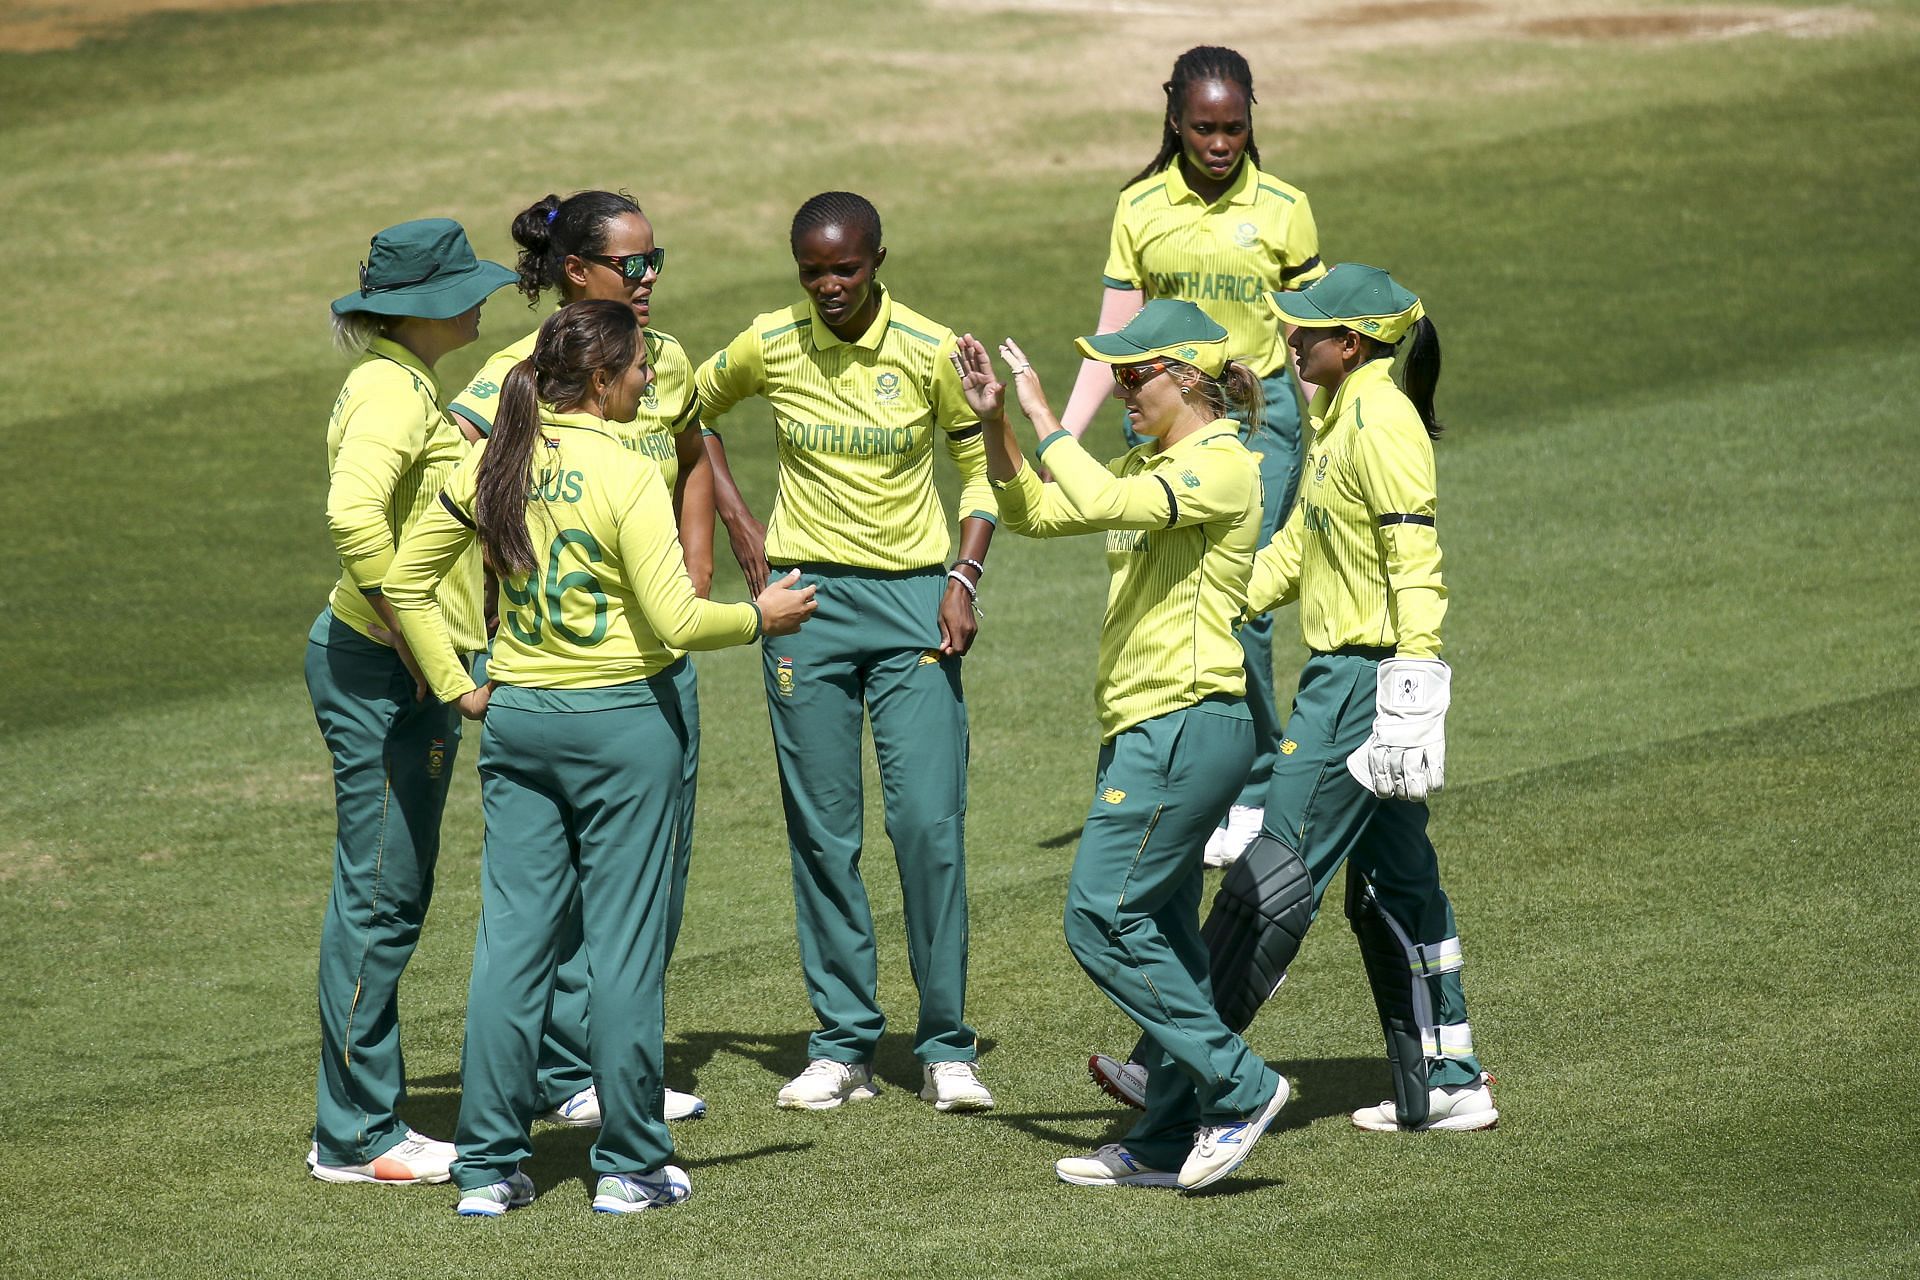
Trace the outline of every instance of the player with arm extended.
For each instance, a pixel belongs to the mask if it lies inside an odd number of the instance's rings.
[[[463,1216],[496,1216],[532,1200],[533,1186],[517,1166],[529,1154],[540,1044],[562,946],[577,904],[594,975],[588,989],[589,1060],[603,1119],[593,1150],[596,1211],[626,1213],[680,1202],[691,1192],[661,1115],[665,966],[687,725],[673,668],[691,649],[713,649],[793,632],[813,610],[812,591],[777,582],[746,604],[717,604],[699,598],[687,576],[666,486],[653,459],[625,447],[617,424],[632,420],[651,374],[643,332],[626,301],[590,300],[570,304],[543,322],[532,354],[507,373],[491,435],[455,474],[395,555],[387,586],[400,624],[437,696],[484,722],[480,766],[486,833],[481,875],[482,911],[468,1000],[454,1179]],[[435,589],[477,542],[500,582],[503,614],[482,686],[459,661]]]
[[[1264,300],[1271,290],[1297,290],[1323,275],[1316,224],[1305,193],[1261,169],[1250,113],[1256,97],[1247,60],[1232,49],[1202,45],[1180,55],[1166,83],[1162,144],[1154,159],[1122,190],[1114,214],[1097,329],[1116,330],[1147,300],[1168,297],[1190,299],[1229,331],[1229,355],[1261,374],[1263,411],[1241,427],[1242,439],[1259,458],[1264,488],[1262,543],[1284,523],[1300,478],[1301,391],[1288,366],[1285,327]],[[1280,737],[1272,654],[1272,619],[1263,616],[1240,628],[1256,734],[1256,757],[1222,828],[1208,841],[1207,865],[1228,865],[1255,836]],[[1099,361],[1085,360],[1061,421],[1074,436],[1082,436],[1107,396],[1111,378]],[[1128,443],[1140,443],[1129,428]]]
[[[406,1100],[397,985],[418,940],[432,891],[442,815],[460,735],[459,716],[430,696],[409,647],[398,636],[383,588],[398,540],[432,508],[442,483],[468,451],[467,442],[440,409],[434,367],[442,356],[475,341],[482,301],[514,277],[503,265],[477,260],[459,223],[427,218],[390,227],[373,237],[358,290],[332,302],[335,342],[358,359],[334,404],[327,434],[327,525],[343,573],[308,636],[304,671],[318,724],[332,756],[337,825],[332,886],[321,934],[318,992],[321,1040],[315,1125],[306,1164],[314,1177],[331,1182],[425,1183],[446,1181],[454,1147],[413,1132],[396,1114]],[[471,556],[452,565],[439,590],[452,648],[466,661],[485,648],[479,560]]]
[[[627,193],[589,189],[563,199],[550,193],[514,217],[511,234],[520,247],[517,288],[533,303],[551,289],[561,305],[585,299],[605,299],[629,305],[643,329],[653,376],[631,421],[608,424],[622,444],[655,460],[671,493],[686,567],[697,594],[707,597],[711,585],[714,517],[712,479],[702,444],[690,360],[679,341],[653,327],[651,305],[667,252],[656,244],[652,224]],[[600,1113],[586,1058],[587,958],[578,941],[576,912],[574,943],[567,947],[556,978],[554,1007],[540,1072],[540,1112],[550,1121],[580,1128],[598,1124]],[[695,666],[692,660],[673,666],[688,729],[672,908],[668,919],[667,946],[671,957],[678,935],[694,825],[700,732]],[[450,405],[450,413],[477,439],[489,434],[506,373],[533,351],[537,330],[496,353]],[[697,1095],[669,1088],[664,1097],[667,1120],[704,1116],[707,1106]]]
[[[1103,532],[1112,580],[1102,627],[1096,695],[1103,732],[1094,793],[1070,877],[1064,919],[1068,945],[1096,986],[1141,1026],[1154,1050],[1146,1113],[1122,1142],[1057,1162],[1058,1177],[1076,1185],[1207,1186],[1239,1166],[1288,1097],[1289,1085],[1222,1022],[1209,992],[1207,956],[1197,925],[1205,840],[1233,800],[1254,746],[1242,656],[1231,630],[1241,615],[1260,523],[1261,487],[1257,463],[1239,437],[1235,416],[1258,414],[1260,382],[1250,367],[1227,361],[1228,332],[1188,301],[1161,299],[1149,303],[1119,331],[1078,340],[1081,351],[1107,368],[1142,444],[1104,467],[1055,421],[1027,358],[1010,340],[1002,348],[1054,482],[1043,484],[1020,455],[984,348],[968,337],[960,350],[968,396],[987,429],[988,466],[1009,528],[1036,538]]]
[[[763,541],[725,467],[721,440],[712,434],[717,498],[750,580],[798,568],[820,591],[820,616],[796,640],[764,647],[766,686],[790,848],[802,969],[818,1026],[808,1045],[809,1065],[777,1095],[783,1108],[824,1109],[877,1093],[871,1063],[886,1020],[877,1003],[876,931],[859,867],[863,847],[860,757],[862,708],[870,719],[884,792],[884,809],[902,884],[911,971],[921,998],[914,1052],[923,1066],[922,1097],[943,1111],[987,1109],[994,1100],[977,1076],[977,1034],[964,1018],[968,950],[964,849],[968,734],[960,665],[977,632],[975,605],[996,516],[977,422],[950,361],[955,335],[896,299],[874,279],[885,258],[878,211],[858,194],[830,191],[809,199],[795,214],[789,239],[806,300],[760,316],[695,374],[703,419],[710,427],[744,398],[764,396],[776,420],[779,489]],[[962,474],[960,552],[949,568],[951,534],[933,479],[934,453],[946,452]]]
[[[1346,910],[1361,950],[1387,1042],[1396,1097],[1353,1114],[1354,1124],[1373,1131],[1490,1129],[1499,1117],[1471,1038],[1462,986],[1460,942],[1427,830],[1427,797],[1444,783],[1444,720],[1451,672],[1439,656],[1447,593],[1440,569],[1433,441],[1442,431],[1432,405],[1441,364],[1438,336],[1419,299],[1377,268],[1343,263],[1304,292],[1275,294],[1274,305],[1295,329],[1290,340],[1302,378],[1318,385],[1300,507],[1257,559],[1249,590],[1250,613],[1298,598],[1309,660],[1303,668],[1267,800],[1263,832],[1224,881],[1207,923],[1216,1001],[1229,1025],[1244,1027],[1283,978],[1334,874],[1349,860]],[[1151,1077],[1097,1055],[1094,1073],[1115,1094],[1152,1098]],[[1394,381],[1396,361],[1404,361],[1404,391]]]

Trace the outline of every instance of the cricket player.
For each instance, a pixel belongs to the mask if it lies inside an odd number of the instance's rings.
[[[1203,45],[1180,55],[1163,87],[1166,103],[1161,148],[1152,161],[1123,189],[1115,209],[1098,326],[1102,332],[1119,328],[1150,298],[1182,298],[1193,302],[1229,332],[1229,355],[1262,376],[1264,413],[1240,426],[1243,440],[1260,461],[1264,492],[1262,543],[1282,526],[1298,489],[1302,394],[1288,367],[1284,327],[1265,301],[1269,291],[1298,289],[1323,275],[1316,225],[1305,193],[1261,170],[1250,114],[1255,98],[1250,68],[1239,52]],[[1272,662],[1272,620],[1264,615],[1241,628],[1256,735],[1256,756],[1222,828],[1208,841],[1207,864],[1227,866],[1258,833],[1266,789],[1281,735]],[[1061,421],[1076,438],[1083,435],[1111,388],[1108,369],[1096,360],[1084,363]],[[1128,443],[1141,443],[1129,428]]]
[[[963,338],[964,385],[987,430],[988,466],[1009,528],[1039,538],[1103,531],[1112,578],[1101,636],[1097,698],[1103,734],[1094,793],[1068,886],[1064,928],[1070,948],[1095,984],[1141,1026],[1154,1048],[1145,1114],[1121,1142],[1057,1162],[1057,1176],[1070,1184],[1204,1187],[1236,1169],[1288,1098],[1289,1085],[1224,1024],[1214,1007],[1198,920],[1205,841],[1235,797],[1255,747],[1243,657],[1232,631],[1241,616],[1263,508],[1259,466],[1240,438],[1235,414],[1257,420],[1261,382],[1251,367],[1228,361],[1229,333],[1189,301],[1151,301],[1119,331],[1078,340],[1082,353],[1107,368],[1141,444],[1104,467],[1056,422],[1028,360],[1011,340],[1001,347],[1055,482],[1039,482],[1015,444],[984,347]]]
[[[642,329],[625,301],[589,300],[568,305],[543,323],[533,353],[506,376],[491,434],[398,549],[389,578],[390,600],[438,698],[485,722],[480,767],[486,827],[481,916],[468,1001],[454,1180],[462,1216],[494,1217],[532,1201],[533,1185],[520,1170],[536,1108],[537,1063],[556,968],[577,907],[594,973],[588,992],[589,1061],[603,1120],[592,1153],[595,1212],[630,1213],[682,1202],[691,1192],[662,1116],[664,984],[687,730],[674,668],[687,650],[725,647],[792,632],[813,609],[812,592],[771,585],[752,602],[718,605],[697,597],[687,576],[666,487],[654,460],[628,449],[608,424],[630,421],[652,376]],[[482,687],[461,664],[436,595],[438,583],[477,543],[499,577],[503,613]]]
[[[875,278],[885,258],[879,215],[870,202],[850,192],[827,192],[806,201],[794,216],[789,240],[807,300],[760,316],[695,374],[701,415],[709,427],[748,396],[765,396],[776,417],[779,492],[766,528],[753,519],[726,469],[724,444],[710,434],[718,505],[750,583],[794,568],[819,589],[820,615],[800,637],[763,647],[767,693],[790,847],[802,968],[818,1027],[808,1043],[809,1064],[777,1096],[780,1107],[822,1110],[878,1094],[871,1063],[886,1022],[877,1000],[874,923],[859,868],[863,848],[860,749],[863,708],[870,719],[883,786],[886,821],[902,882],[911,969],[921,1000],[913,1050],[923,1066],[922,1097],[941,1111],[984,1110],[994,1101],[976,1073],[977,1036],[964,1017],[968,950],[964,847],[968,732],[960,666],[978,628],[974,606],[996,517],[977,423],[949,358],[957,343],[952,331],[899,303]],[[932,477],[936,448],[950,456],[963,477],[960,552],[950,566],[951,534]]]

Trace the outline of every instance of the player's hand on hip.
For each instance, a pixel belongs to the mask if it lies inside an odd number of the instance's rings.
[[[817,610],[817,586],[795,587],[801,572],[795,568],[778,580],[772,582],[756,597],[755,604],[760,608],[763,635],[787,635],[798,631],[803,623]]]
[[[1394,659],[1381,661],[1376,675],[1376,710],[1373,728],[1367,742],[1348,756],[1346,763],[1351,775],[1380,798],[1420,801],[1443,788],[1445,755],[1444,722],[1450,702],[1450,667],[1438,659]]]
[[[973,599],[959,583],[949,579],[941,602],[938,618],[941,642],[939,651],[944,656],[960,656],[968,652],[978,632],[978,618]]]
[[[484,684],[460,696],[457,701],[457,709],[462,717],[472,720],[483,720],[489,705],[491,695],[496,683],[490,680]]]

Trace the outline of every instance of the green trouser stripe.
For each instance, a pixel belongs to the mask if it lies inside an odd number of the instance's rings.
[[[604,691],[496,689],[483,730],[480,765],[486,834],[481,877],[482,905],[468,1002],[454,1181],[467,1190],[501,1178],[530,1154],[528,1130],[535,1112],[539,1052],[560,955],[575,902],[593,975],[587,991],[588,1053],[604,1117],[590,1159],[595,1173],[645,1173],[666,1164],[674,1152],[663,1118],[664,977],[687,729],[673,676],[666,674]]]
[[[1376,899],[1412,942],[1437,953],[1457,932],[1450,903],[1440,884],[1436,852],[1426,833],[1428,814],[1426,803],[1379,799],[1353,779],[1344,759],[1367,740],[1374,720],[1377,661],[1355,655],[1313,655],[1305,665],[1284,733],[1292,747],[1278,756],[1265,802],[1265,830],[1300,852],[1312,878],[1316,912],[1333,877],[1349,858],[1373,886]],[[1444,1025],[1468,1021],[1461,975],[1458,969],[1422,978],[1408,974],[1408,982],[1425,982],[1434,1021]],[[1479,1077],[1477,1058],[1446,1058],[1429,1064],[1431,1086],[1471,1083]]]
[[[804,568],[800,586],[817,585],[818,613],[797,635],[768,639],[763,646],[766,689],[788,833],[802,969],[819,1029],[809,1038],[808,1057],[870,1061],[887,1021],[878,1005],[875,930],[860,865],[863,849],[861,716],[870,719],[883,790],[884,812],[902,885],[910,969],[921,999],[914,1051],[923,1062],[974,1059],[977,1035],[964,1019],[968,950],[964,847],[968,730],[959,658],[939,656],[938,610],[945,582],[942,568],[895,574],[813,564]]]
[[[592,1083],[588,1056],[588,963],[577,898],[563,935],[552,1006],[540,1053],[537,1111],[544,1112],[557,1107]],[[684,657],[663,673],[673,679],[687,733],[682,763],[682,793],[675,828],[674,862],[667,927],[667,959],[670,964],[683,916],[696,804],[700,733],[696,672],[691,657]]]
[[[1093,798],[1069,880],[1064,925],[1068,946],[1097,987],[1138,1023],[1153,1045],[1146,1112],[1125,1140],[1130,1152],[1152,1168],[1177,1169],[1189,1151],[1197,1125],[1238,1119],[1264,1104],[1277,1086],[1276,1076],[1221,1019],[1213,1005],[1207,950],[1199,935],[1198,914],[1203,878],[1201,855],[1207,836],[1231,803],[1252,753],[1253,727],[1243,699],[1211,701],[1156,717],[1119,734],[1101,750]]]

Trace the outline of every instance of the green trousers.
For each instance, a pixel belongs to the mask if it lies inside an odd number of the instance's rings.
[[[925,1063],[975,1058],[977,1033],[964,1020],[968,951],[964,850],[968,732],[959,657],[939,657],[938,611],[945,583],[943,569],[890,573],[830,565],[804,565],[801,586],[817,585],[817,613],[799,633],[763,643],[767,695],[789,840],[802,968],[819,1029],[809,1039],[808,1057],[848,1062],[871,1061],[886,1022],[878,1003],[875,928],[859,865],[863,851],[862,714],[869,716],[883,789],[885,821],[902,883],[909,962],[920,1000],[914,1052]]]
[[[668,1162],[674,1151],[663,1117],[664,970],[687,730],[672,675],[591,691],[496,688],[485,722],[479,762],[486,827],[481,883],[482,907],[468,1000],[454,1182],[468,1190],[502,1178],[529,1154],[542,1036],[550,1017],[556,971],[576,903],[588,962],[588,1054],[603,1116],[590,1161],[596,1174],[651,1172]]]
[[[563,935],[562,957],[556,972],[552,1009],[540,1056],[537,1111],[551,1111],[592,1083],[588,1057],[588,964],[580,911],[577,900]],[[670,964],[683,916],[696,803],[700,732],[696,674],[693,660],[687,656],[663,673],[673,679],[687,735],[682,765],[682,794],[675,826],[674,862],[666,927],[667,960]]]
[[[417,702],[411,677],[394,650],[367,639],[336,618],[324,609],[309,631],[304,673],[319,728],[332,756],[337,823],[332,887],[322,927],[318,977],[321,1053],[313,1134],[321,1163],[333,1166],[366,1164],[406,1138],[407,1126],[396,1114],[407,1094],[399,1025],[398,982],[416,946],[432,892],[442,816],[462,727],[457,710],[433,700]]]
[[[1154,1048],[1144,1059],[1150,1071],[1145,1113],[1125,1140],[1128,1149],[1149,1166],[1176,1170],[1185,1159],[1199,1125],[1223,1123],[1246,1116],[1266,1103],[1278,1086],[1277,1076],[1221,1019],[1213,1005],[1207,949],[1200,936],[1198,915],[1203,881],[1201,854],[1207,838],[1233,800],[1253,752],[1253,726],[1244,699],[1214,699],[1160,716],[1122,732],[1101,749],[1093,799],[1071,873],[1064,916],[1067,945],[1096,985],[1141,1027]]]
[[[1428,810],[1425,803],[1380,799],[1352,778],[1344,759],[1367,740],[1374,720],[1377,665],[1385,651],[1314,654],[1303,668],[1265,804],[1265,831],[1298,850],[1311,875],[1316,913],[1333,877],[1347,860],[1366,878],[1409,953],[1415,982],[1425,982],[1434,1025],[1423,1027],[1430,1088],[1477,1082],[1482,1067],[1473,1052],[1460,971],[1460,948],[1451,904],[1440,886],[1436,852],[1426,833]]]

